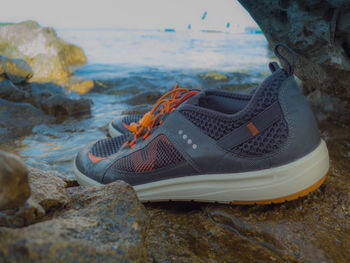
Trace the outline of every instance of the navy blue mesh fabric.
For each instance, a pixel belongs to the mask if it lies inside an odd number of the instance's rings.
[[[209,114],[205,112],[198,109],[191,110],[187,109],[180,110],[181,113],[188,119],[202,130],[206,134],[212,138],[218,140],[235,129],[248,122],[254,117],[263,111],[272,104],[278,99],[278,91],[281,84],[288,76],[284,70],[279,70],[265,80],[261,85],[256,91],[254,95],[254,101],[249,110],[240,116],[232,119],[228,118],[224,118],[219,115],[215,114]]]
[[[128,125],[133,122],[137,122],[144,116],[141,114],[133,114],[131,115],[126,115],[122,120],[122,122]]]
[[[248,155],[252,155],[257,156],[272,152],[278,149],[278,147],[284,143],[287,139],[288,135],[288,129],[287,122],[282,118],[276,122],[268,128],[251,139],[233,148],[233,152],[239,154]]]
[[[171,143],[165,135],[159,135],[143,148],[124,157],[117,160],[111,167],[118,170],[122,171],[133,172],[149,172],[158,169],[166,167],[171,167],[176,165],[184,161],[183,157]]]
[[[128,139],[129,135],[124,135],[113,138],[108,138],[100,140],[95,143],[91,149],[90,153],[97,157],[106,157],[116,153],[120,148],[126,141]]]

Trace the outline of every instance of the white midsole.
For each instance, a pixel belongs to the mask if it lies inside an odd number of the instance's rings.
[[[325,142],[322,140],[319,146],[311,153],[291,163],[273,168],[256,171],[237,173],[217,174],[213,174],[189,176],[175,178],[134,186],[135,191],[141,201],[165,201],[169,200],[186,201],[193,200],[207,202],[256,201],[263,200],[269,200],[283,197],[297,193],[306,189],[312,186],[318,182],[327,174],[329,167],[329,157],[327,148]],[[100,184],[80,173],[76,167],[73,168],[79,183],[83,185],[100,185]]]
[[[110,122],[108,126],[108,132],[109,134],[112,138],[117,137],[124,134],[122,134],[122,133],[113,127],[112,122]]]

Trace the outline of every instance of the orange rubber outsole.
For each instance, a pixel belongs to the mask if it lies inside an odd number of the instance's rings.
[[[325,180],[327,176],[327,173],[326,175],[313,185],[303,190],[296,193],[278,198],[265,200],[251,201],[234,201],[230,202],[230,204],[237,205],[246,205],[263,204],[282,203],[283,203],[287,201],[291,201],[307,195],[308,194],[314,191],[320,187]]]

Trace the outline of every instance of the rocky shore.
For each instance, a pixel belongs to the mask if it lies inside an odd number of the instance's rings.
[[[350,136],[347,90],[343,97],[333,90],[339,87],[312,81],[312,75],[303,74],[299,68],[297,73],[303,81],[304,89],[317,114],[322,135],[330,149],[331,169],[325,182],[318,190],[303,198],[282,204],[243,206],[236,206],[200,203],[140,203],[132,187],[120,181],[102,187],[82,187],[66,173],[56,174],[44,169],[40,170],[27,165],[16,155],[0,151],[0,262],[253,262],[350,262],[349,248],[350,242]],[[76,67],[85,63],[86,57],[81,49],[58,38],[53,29],[40,27],[37,23],[31,21],[14,25],[0,26],[0,146],[32,133],[33,127],[40,124],[60,123],[91,112],[92,101],[69,92],[75,90],[82,94],[90,90],[103,94],[109,88],[109,93],[132,93],[130,97],[122,97],[121,102],[127,105],[123,113],[137,113],[145,111],[159,96],[159,90],[143,90],[128,84],[124,90],[114,83],[86,81],[82,83],[71,82],[70,76]],[[224,74],[212,72],[198,76],[198,80],[219,88],[230,88],[235,90],[241,87],[251,89],[256,83],[239,82],[225,87],[222,83],[248,77],[240,73]],[[283,39],[274,39],[275,30],[266,34],[272,43],[283,40],[298,52],[298,61],[306,49],[301,50],[298,42],[290,42],[287,36]],[[333,65],[326,58],[322,63],[316,59],[318,75],[327,70],[326,80],[332,81],[331,73]],[[267,30],[260,13],[253,13],[260,4],[241,0],[243,4],[261,24],[263,31]],[[296,4],[291,1],[278,1],[288,15]],[[337,78],[347,71],[346,64],[338,64]],[[316,55],[329,51],[317,45]],[[278,16],[266,6],[261,12],[271,12],[270,17]],[[339,90],[348,88],[340,78]],[[342,18],[345,9],[337,16]],[[275,25],[284,28],[284,23]]]
[[[0,143],[17,138],[30,133],[32,129],[35,125],[60,121],[70,116],[89,113],[92,101],[85,99],[77,98],[71,98],[64,87],[70,74],[72,73],[70,67],[84,64],[86,60],[84,53],[80,48],[65,42],[58,37],[53,29],[40,27],[36,22],[30,21],[12,25],[0,26]]]

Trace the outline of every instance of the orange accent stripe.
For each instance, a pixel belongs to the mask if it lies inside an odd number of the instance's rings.
[[[311,186],[305,189],[294,194],[293,194],[278,198],[266,200],[252,201],[234,201],[230,202],[231,204],[238,205],[246,205],[263,204],[282,203],[288,201],[294,200],[299,198],[300,197],[306,196],[306,195],[320,187],[320,186],[325,180],[327,176],[327,173],[325,176],[321,178],[318,182]]]
[[[97,157],[92,154],[89,152],[89,156],[88,154],[90,160],[94,163],[96,163],[104,159],[103,157]]]
[[[251,122],[247,124],[248,129],[249,129],[253,136],[257,135],[259,132],[258,130],[252,122]]]

